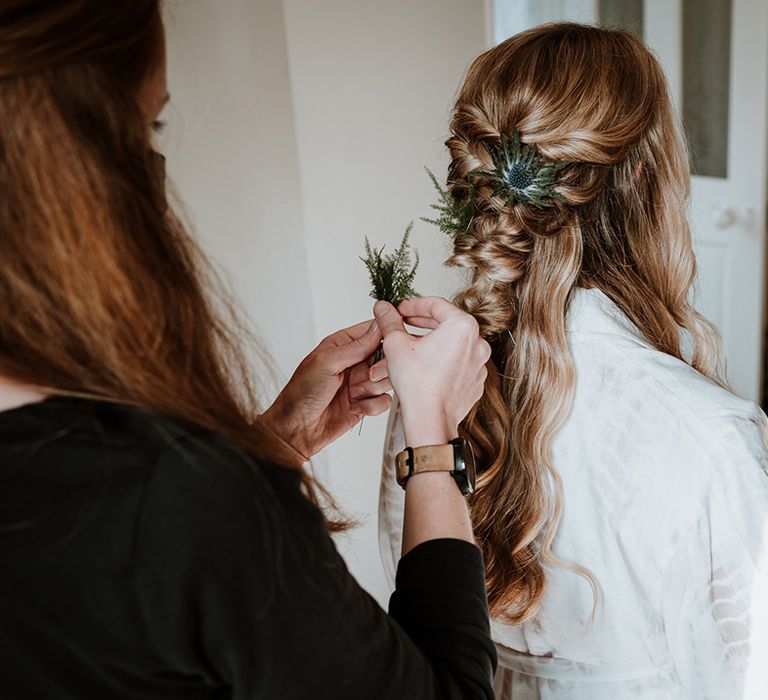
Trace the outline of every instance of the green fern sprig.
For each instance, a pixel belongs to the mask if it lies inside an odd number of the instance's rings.
[[[455,239],[460,236],[471,235],[470,228],[475,216],[476,206],[472,184],[468,184],[468,193],[466,199],[461,200],[457,198],[450,192],[442,187],[435,176],[429,169],[425,168],[438,194],[439,201],[431,205],[431,208],[438,212],[439,216],[433,219],[422,216],[422,220],[435,226],[443,233]]]
[[[419,296],[413,287],[420,260],[418,252],[413,251],[415,261],[411,264],[411,250],[409,241],[413,226],[413,221],[407,227],[401,243],[392,253],[384,254],[385,245],[378,249],[372,247],[366,236],[365,245],[366,257],[361,258],[368,271],[372,287],[370,295],[373,299],[386,301],[397,307],[404,299]]]

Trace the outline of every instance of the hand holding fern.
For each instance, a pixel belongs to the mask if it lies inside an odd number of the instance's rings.
[[[490,345],[480,337],[478,325],[474,318],[444,299],[433,297],[405,300],[397,309],[385,302],[379,302],[375,308],[376,319],[384,337],[384,348],[388,364],[387,370],[401,403],[401,408],[406,437],[410,445],[441,444],[457,436],[459,424],[482,395],[487,374],[486,364],[491,356]],[[427,335],[418,337],[409,334],[404,327],[404,320],[411,325],[432,330]],[[371,368],[372,374],[380,365]]]
[[[366,321],[333,334],[325,339],[302,361],[291,379],[273,404],[260,418],[271,430],[305,457],[310,458],[350,429],[364,416],[374,416],[385,412],[391,404],[391,397],[386,393],[392,389],[384,362],[379,364],[377,381],[370,380],[368,360],[381,343],[382,336],[376,321]]]

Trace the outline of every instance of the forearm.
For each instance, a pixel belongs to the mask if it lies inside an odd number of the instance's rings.
[[[430,540],[448,538],[474,542],[471,522],[465,498],[450,474],[433,472],[414,475],[407,481],[405,504],[402,551],[403,556],[420,544]],[[410,420],[404,415],[404,425],[407,444],[412,447],[445,444],[456,436],[456,431],[438,420]]]

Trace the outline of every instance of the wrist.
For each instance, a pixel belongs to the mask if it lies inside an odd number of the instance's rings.
[[[311,454],[301,437],[301,431],[296,428],[292,428],[289,422],[274,403],[270,408],[257,417],[257,421],[282,443],[293,455],[303,463],[309,461]]]
[[[407,445],[412,447],[421,446],[446,444],[458,436],[458,425],[432,408],[419,413],[418,411],[410,413],[404,410],[401,413],[406,441]]]

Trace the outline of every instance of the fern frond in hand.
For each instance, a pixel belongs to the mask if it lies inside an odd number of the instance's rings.
[[[422,220],[435,226],[443,233],[455,239],[459,236],[465,236],[470,234],[470,228],[475,215],[475,202],[473,186],[469,183],[467,196],[465,200],[460,200],[447,190],[442,187],[435,176],[429,169],[425,168],[438,194],[439,203],[431,204],[431,208],[438,212],[439,216],[434,219],[424,217]]]
[[[389,254],[384,254],[385,246],[378,249],[372,247],[366,236],[365,243],[366,257],[361,259],[364,263],[369,273],[372,288],[370,296],[377,300],[383,300],[397,306],[405,299],[419,296],[413,287],[419,263],[419,252],[413,251],[415,261],[411,263],[411,251],[409,240],[413,226],[413,221],[407,228],[399,247]]]

